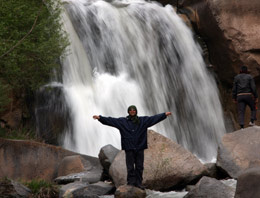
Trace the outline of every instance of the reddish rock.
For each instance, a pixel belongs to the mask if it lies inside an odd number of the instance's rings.
[[[64,157],[60,164],[58,168],[58,176],[63,176],[68,175],[74,173],[78,173],[84,171],[84,165],[83,163],[84,159],[79,155],[73,155],[75,156],[70,156]]]
[[[238,178],[238,175],[243,171],[249,168],[256,167],[260,167],[260,156],[259,152],[260,148],[260,127],[254,126],[256,127],[250,127],[243,130],[239,130],[235,132],[226,134],[223,137],[218,150],[217,162],[217,166],[221,167],[224,170],[233,178]]]
[[[217,0],[213,1],[201,0],[179,0],[179,7],[185,10],[189,17],[192,21],[194,26],[197,31],[205,40],[209,49],[211,63],[215,66],[219,78],[225,82],[231,84],[235,73],[239,72],[240,66],[244,64],[248,66],[254,76],[258,76],[260,67],[260,27],[259,23],[260,13],[260,0],[239,0],[241,1],[233,0]]]
[[[116,198],[144,198],[146,197],[146,193],[145,191],[135,187],[127,185],[123,185],[119,187],[118,187],[114,195],[115,197]]]
[[[64,157],[71,156],[80,155],[71,151],[66,150],[60,147],[50,145],[33,141],[11,140],[0,138],[0,177],[6,177],[17,180],[18,179],[27,180],[36,179],[34,178],[50,181],[57,177],[58,168],[60,164]],[[98,158],[91,157],[89,156],[81,155],[84,159],[88,161],[88,168],[91,169],[99,168],[100,164]]]

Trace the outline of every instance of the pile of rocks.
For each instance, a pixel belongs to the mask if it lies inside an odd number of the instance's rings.
[[[153,131],[148,131],[148,143],[149,147],[145,152],[145,157],[143,181],[143,185],[148,189],[160,191],[165,191],[185,189],[190,192],[186,194],[185,198],[200,197],[235,197],[246,197],[253,197],[259,190],[254,187],[257,183],[260,172],[260,156],[258,152],[260,148],[260,127],[253,127],[224,135],[218,150],[217,163],[203,164],[191,153],[173,141]],[[58,147],[31,141],[24,141],[0,139],[0,177],[6,177],[16,181],[19,180],[30,180],[36,178],[56,182],[60,187],[59,197],[96,197],[114,194],[115,197],[146,197],[146,191],[126,185],[126,175],[125,154],[111,145],[107,145],[100,149],[99,158],[83,155],[69,151]],[[238,181],[237,189],[231,187],[222,182],[221,179],[233,178]],[[22,192],[30,193],[26,187]],[[0,184],[0,190],[4,189]]]

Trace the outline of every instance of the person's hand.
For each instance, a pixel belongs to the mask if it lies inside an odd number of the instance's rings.
[[[233,99],[233,103],[237,103],[237,100],[235,99]]]
[[[165,114],[166,116],[170,116],[171,114],[171,112],[166,112]]]
[[[258,103],[258,98],[255,98],[255,103]]]
[[[100,117],[101,116],[95,115],[94,114],[93,119],[97,120],[95,119],[98,119],[99,121]]]

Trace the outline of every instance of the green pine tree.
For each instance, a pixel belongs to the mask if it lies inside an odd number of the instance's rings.
[[[0,0],[0,68],[0,79],[11,87],[18,94],[22,91],[29,89],[33,91],[49,81],[53,73],[53,70],[59,68],[59,57],[63,54],[68,42],[66,35],[62,30],[60,20],[60,16],[61,10],[59,1],[47,0]]]

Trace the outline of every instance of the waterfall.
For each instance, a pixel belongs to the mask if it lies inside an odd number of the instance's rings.
[[[171,110],[172,115],[152,128],[156,131],[176,141],[203,160],[209,161],[216,156],[216,149],[220,138],[225,132],[222,110],[215,81],[207,70],[201,54],[201,49],[194,40],[192,33],[170,5],[164,7],[154,2],[147,2],[140,0],[107,2],[99,0],[65,0],[64,4],[65,10],[63,16],[64,29],[68,32],[71,44],[68,50],[68,55],[63,61],[63,76],[62,85],[66,103],[70,111],[72,125],[65,130],[66,134],[63,140],[63,146],[68,149],[93,156],[97,156],[101,147],[110,143],[120,149],[120,135],[117,129],[103,125],[91,117],[96,114],[105,116],[118,117],[127,116],[127,107],[133,104],[137,106],[139,116],[146,115],[152,115]]]

